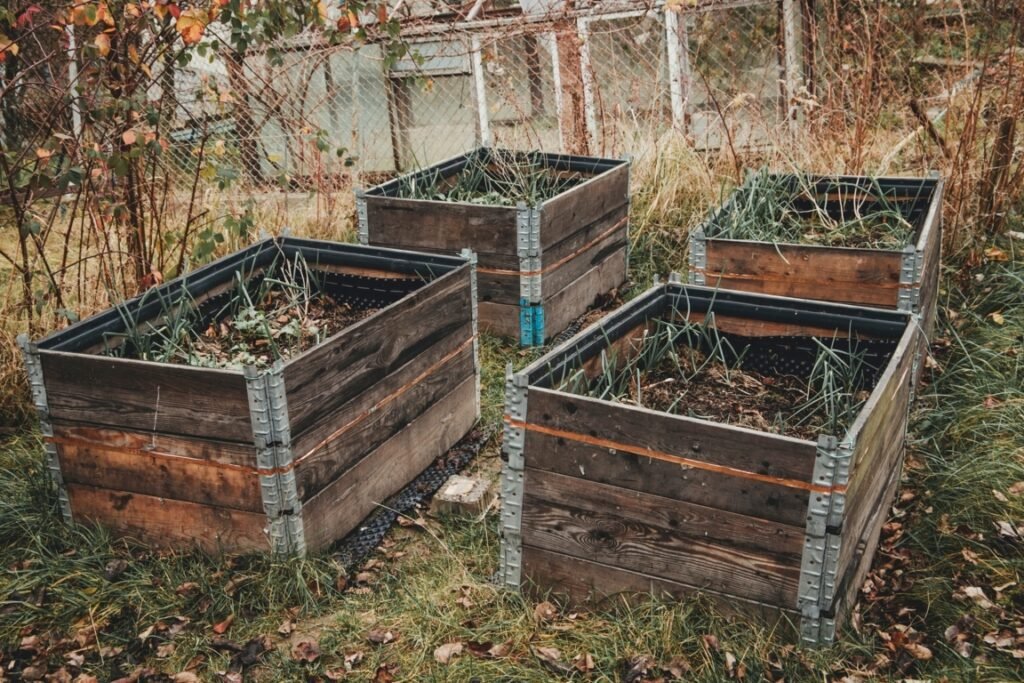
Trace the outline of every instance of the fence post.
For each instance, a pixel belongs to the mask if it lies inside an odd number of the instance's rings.
[[[680,12],[666,8],[664,11],[670,94],[673,125],[685,134],[687,128],[686,123],[686,103],[689,96],[690,76],[688,33],[685,16]]]
[[[570,20],[561,21],[555,28],[553,58],[558,96],[560,138],[562,150],[571,154],[589,154],[589,145],[585,110],[586,91],[585,80],[590,74],[583,66],[584,56],[577,22]]]
[[[784,51],[784,65],[786,89],[786,114],[791,130],[795,133],[802,121],[802,111],[795,98],[803,85],[802,49],[803,43],[803,33],[802,26],[803,14],[800,0],[782,0]]]
[[[596,154],[598,150],[598,135],[592,65],[590,56],[589,41],[589,20],[585,17],[579,17],[577,21],[577,32],[579,43],[579,65],[582,84],[583,104],[588,146],[590,152]]]
[[[567,146],[567,137],[562,123],[564,116],[564,106],[562,91],[561,68],[557,38],[554,32],[545,32],[540,37],[550,55],[552,66],[552,77],[556,114],[558,122],[559,150],[565,150]]]
[[[489,121],[489,115],[486,98],[486,87],[482,59],[482,48],[479,36],[474,35],[471,40],[471,64],[474,86],[474,98],[477,110],[477,133],[478,143],[482,146],[490,146],[492,142]]]

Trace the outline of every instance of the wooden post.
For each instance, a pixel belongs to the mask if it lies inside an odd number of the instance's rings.
[[[561,68],[557,37],[552,31],[541,35],[552,62],[552,74],[556,113],[558,121],[559,145],[559,150],[565,150],[567,146],[567,137],[562,124],[565,106],[562,90]]]
[[[546,115],[540,58],[538,36],[532,33],[523,34],[525,59],[528,78],[530,101],[530,115],[532,119]]]
[[[486,98],[486,88],[482,60],[482,51],[481,42],[479,36],[473,36],[471,43],[471,65],[474,87],[474,98],[477,110],[477,141],[480,146],[489,146],[492,142],[489,121],[489,115]]]
[[[577,30],[579,45],[579,70],[582,87],[584,116],[589,150],[595,152],[599,149],[598,139],[598,128],[596,114],[593,74],[589,48],[589,21],[584,17],[577,19]]]
[[[566,21],[556,25],[555,41],[557,89],[560,93],[559,126],[563,151],[573,154],[589,154],[589,149],[585,108],[585,85],[580,36],[575,22]]]
[[[412,122],[411,95],[409,91],[409,79],[403,76],[394,76],[386,74],[388,106],[394,164],[396,172],[404,170],[404,162],[407,157],[411,157],[411,145],[409,132]]]
[[[681,12],[665,9],[665,19],[666,41],[673,126],[685,133],[687,128],[686,119],[686,106],[689,94],[690,76],[688,33],[686,18]]]
[[[802,21],[803,17],[800,0],[782,0],[782,24],[784,48],[784,67],[786,90],[786,102],[785,109],[787,119],[791,128],[795,132],[801,122],[802,117],[800,108],[795,99],[802,88],[803,83],[802,52]]]

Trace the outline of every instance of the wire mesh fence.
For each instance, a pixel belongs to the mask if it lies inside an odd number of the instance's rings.
[[[249,56],[241,66],[245,77],[232,79],[229,67],[206,65],[203,78],[214,102],[182,99],[196,108],[176,134],[175,154],[182,169],[193,168],[198,145],[206,156],[213,141],[210,176],[232,178],[251,187],[275,184],[287,190],[327,190],[366,182],[445,159],[480,144],[603,155],[629,154],[640,139],[654,139],[672,128],[688,136],[697,147],[757,146],[786,124],[787,44],[786,28],[778,0],[750,0],[742,3],[704,4],[686,9],[618,2],[616,12],[602,11],[600,4],[579,13],[527,22],[522,16],[473,22],[416,24],[403,57],[389,60],[386,45],[328,46],[312,35],[280,52]]]

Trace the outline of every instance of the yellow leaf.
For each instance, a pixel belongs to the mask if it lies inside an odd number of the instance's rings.
[[[97,22],[101,21],[111,27],[115,25],[114,19],[105,3],[99,3],[97,10]]]
[[[993,261],[997,261],[1001,262],[1009,259],[1008,255],[1001,249],[993,246],[986,249],[984,253],[986,257]]]
[[[141,11],[137,4],[133,3],[129,3],[125,5],[124,10],[125,16],[131,18],[137,18],[141,16]]]
[[[185,11],[180,14],[177,20],[176,27],[183,40],[186,44],[197,44],[201,39],[209,20],[206,12],[194,8]]]
[[[130,61],[135,64],[139,64],[140,60],[140,56],[137,47],[134,45],[130,44],[127,51]]]
[[[100,21],[99,9],[96,4],[90,2],[77,5],[71,10],[71,20],[75,25],[93,27]]]
[[[41,148],[37,148],[36,153],[37,158],[41,160],[45,160],[51,157],[53,153],[52,151],[45,148],[39,147]]]
[[[17,44],[2,34],[0,34],[0,62],[4,61],[8,55],[17,56],[19,52],[19,48]]]
[[[135,143],[137,139],[137,134],[132,130],[127,130],[122,134],[122,138],[123,142],[127,145],[131,145]]]
[[[99,33],[94,40],[94,43],[98,50],[101,56],[106,57],[110,52],[111,48],[109,35],[105,33]]]
[[[1001,326],[1005,324],[1005,319],[1003,315],[999,312],[993,312],[987,316],[997,325]]]

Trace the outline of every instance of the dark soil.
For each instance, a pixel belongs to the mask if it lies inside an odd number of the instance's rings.
[[[720,361],[711,361],[694,375],[695,370],[703,365],[706,358],[704,352],[694,349],[680,354],[686,380],[671,360],[665,360],[659,366],[640,375],[640,401],[637,396],[637,382],[631,382],[629,401],[650,409],[701,418],[802,439],[816,440],[828,423],[828,417],[824,410],[799,416],[799,424],[793,424],[796,410],[808,401],[807,381],[792,375],[766,375],[756,371],[730,368]]]

